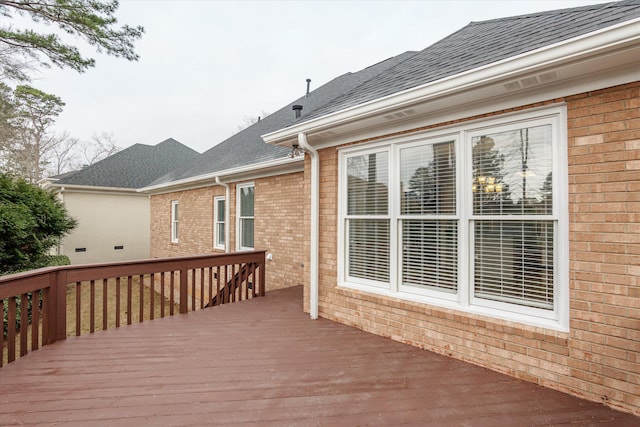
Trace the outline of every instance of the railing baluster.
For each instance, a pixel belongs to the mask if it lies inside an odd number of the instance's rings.
[[[102,300],[103,298],[103,311],[102,318],[103,320],[102,325],[102,329],[104,330],[108,329],[108,289],[107,285],[108,279],[104,278],[103,281]]]
[[[76,282],[76,336],[80,336],[81,334],[81,282],[77,281],[79,282]]]
[[[90,333],[94,333],[95,331],[95,280],[91,280],[90,283]]]
[[[50,314],[50,309],[49,305],[52,292],[50,287],[42,291],[42,307],[41,311],[42,325],[42,346],[49,344],[49,338],[51,331]]]
[[[161,318],[165,318],[165,306],[166,302],[165,293],[165,272],[161,272],[160,286],[161,290],[161,297],[162,303],[160,309],[160,314]]]
[[[180,301],[180,313],[188,313],[188,278],[189,272],[188,274],[189,269],[180,269],[180,293],[179,297]]]
[[[28,353],[28,348],[27,346],[28,342],[27,338],[28,322],[28,307],[29,297],[26,293],[21,295],[20,300],[20,356],[22,357]]]
[[[115,326],[116,328],[120,327],[121,307],[121,278],[117,276],[116,281],[116,305]]]
[[[196,310],[196,269],[191,269],[191,279],[192,277],[191,284],[192,284],[191,289],[191,310],[194,311]]]
[[[171,271],[170,282],[170,315],[172,316],[174,315],[175,295],[174,293],[175,289],[175,276],[176,272],[175,271]]]
[[[0,332],[0,367],[2,367],[4,362],[4,321],[5,317],[4,304],[4,299],[0,299],[0,327],[1,325]]]
[[[212,299],[213,295],[213,268],[209,266],[208,271],[208,285],[209,283],[208,290],[208,295],[209,293],[207,305],[208,304],[209,304]]]
[[[200,309],[204,308],[204,302],[205,298],[204,295],[205,279],[204,268],[201,268],[200,271]]]
[[[37,350],[39,347],[39,338],[40,310],[40,297],[41,291],[34,291],[32,294],[32,301],[31,340],[31,351]]]
[[[251,264],[247,263],[246,266],[246,278],[245,295],[245,299],[249,299],[249,287],[250,283],[251,271],[250,273]]]
[[[144,320],[144,280],[143,275],[139,275],[139,323],[142,323]]]
[[[132,276],[128,276],[127,279],[127,323],[128,325],[132,324]]]
[[[10,297],[8,300],[8,344],[8,363],[15,361],[16,351],[16,297]]]
[[[215,305],[220,305],[220,294],[221,274],[221,267],[217,265],[216,289],[216,298]]]
[[[150,278],[150,283],[149,287],[150,291],[150,320],[154,320],[155,309],[154,304],[155,286],[154,277],[154,273],[151,273]]]

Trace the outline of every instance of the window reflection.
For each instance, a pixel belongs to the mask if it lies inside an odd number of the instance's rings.
[[[473,179],[471,186],[473,194],[473,207],[475,215],[499,214],[528,215],[532,214],[547,215],[552,214],[552,146],[551,124],[479,136],[472,139]]]

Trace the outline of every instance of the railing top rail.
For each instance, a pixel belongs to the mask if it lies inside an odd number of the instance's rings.
[[[66,272],[69,282],[84,280],[100,279],[106,277],[118,277],[141,274],[182,269],[198,268],[208,266],[215,266],[243,262],[263,262],[266,250],[247,251],[219,254],[211,254],[191,256],[144,259],[140,260],[48,267],[8,275],[0,276],[0,289],[10,284],[42,282],[45,286],[51,273]],[[6,293],[0,291],[0,295]]]

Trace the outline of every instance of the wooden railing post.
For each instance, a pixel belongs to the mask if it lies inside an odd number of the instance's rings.
[[[260,293],[260,296],[265,296],[266,286],[266,258],[264,253],[263,253],[260,261],[259,268]]]
[[[188,313],[188,269],[182,268],[178,271],[180,271],[180,313]]]
[[[52,310],[50,315],[54,320],[54,326],[52,329],[54,334],[54,341],[66,339],[66,331],[67,327],[66,322],[66,311],[67,313],[66,299],[67,272],[63,270],[58,270],[56,275],[56,283],[50,300],[55,301],[55,310]]]

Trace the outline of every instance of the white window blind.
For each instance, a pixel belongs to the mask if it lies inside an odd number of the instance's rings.
[[[389,283],[389,251],[390,237],[388,169],[388,152],[380,152],[349,157],[347,161],[347,213],[348,243],[347,248],[348,254],[347,273],[350,277]]]
[[[214,246],[217,248],[225,248],[225,201],[224,197],[216,197],[214,200],[214,242]]]
[[[179,209],[179,205],[178,201],[172,201],[171,204],[171,241],[177,244],[178,240],[178,235],[179,215],[178,216]]]
[[[525,127],[472,138],[473,180],[471,185],[473,194],[474,230],[474,297],[551,310],[554,308],[554,229],[556,222],[553,216],[552,160],[552,125]]]
[[[456,179],[455,146],[453,141],[430,144],[423,144],[400,149],[400,172],[401,202],[400,206],[402,225],[402,254],[401,285],[434,288],[440,290],[455,292],[457,288],[458,277],[457,272],[457,234],[458,223],[457,219],[447,219],[456,214]]]
[[[239,209],[240,247],[244,249],[252,249],[254,246],[254,187],[251,183],[251,185],[238,186],[239,196]]]

